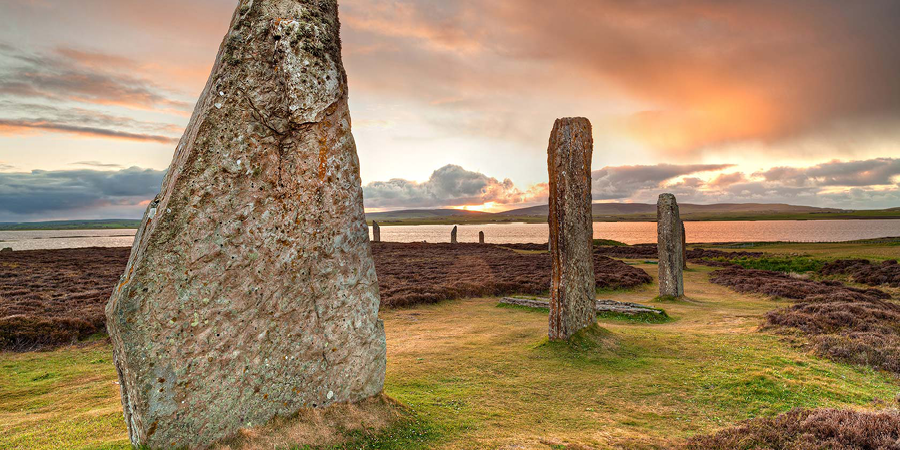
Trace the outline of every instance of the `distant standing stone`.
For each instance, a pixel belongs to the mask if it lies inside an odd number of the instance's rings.
[[[276,417],[289,417],[302,409],[361,400],[382,392],[385,373],[385,334],[379,317],[379,291],[364,214],[358,156],[351,131],[346,76],[341,58],[337,2],[333,0],[241,0],[207,84],[163,182],[162,192],[150,203],[135,240],[128,265],[107,306],[106,313],[130,439],[135,446],[153,448],[203,448],[246,427],[263,425]]]
[[[550,252],[552,259],[552,273],[550,292],[549,336],[551,340],[566,340],[574,334],[595,322],[595,285],[592,249],[592,222],[591,165],[593,148],[592,127],[586,118],[565,118],[556,120],[550,139],[548,151],[548,164],[550,192],[549,203]]]
[[[379,224],[375,221],[373,221],[373,241],[377,243],[380,243],[381,241],[380,228]]]
[[[660,296],[667,297],[682,297],[684,293],[683,281],[684,255],[683,245],[684,239],[683,225],[680,219],[679,210],[675,196],[669,193],[660,195],[657,207],[658,230],[659,278]]]
[[[454,226],[454,227],[451,232],[451,243],[453,244],[457,244],[458,242],[458,226]]]
[[[680,220],[681,231],[682,252],[682,256],[683,268],[684,270],[688,269],[687,257],[686,236],[686,231],[683,220]]]
[[[482,231],[480,231],[479,234],[479,243],[481,244],[485,244],[485,233]]]

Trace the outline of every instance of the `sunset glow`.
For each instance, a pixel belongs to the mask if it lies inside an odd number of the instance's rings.
[[[400,0],[363,0],[341,3],[344,55],[367,207],[372,211],[417,208],[451,208],[497,212],[546,202],[546,145],[554,119],[566,116],[587,116],[594,125],[594,200],[651,202],[661,189],[673,190],[686,202],[776,202],[848,208],[881,208],[900,205],[900,54],[890,37],[900,17],[896,4],[888,1],[759,3],[694,0],[660,9],[641,2],[578,0],[565,5],[536,0]],[[80,2],[11,0],[0,9],[0,192],[13,192],[12,182],[45,183],[48,173],[83,184],[99,175],[83,171],[149,170],[160,180],[205,81],[234,6],[230,0],[175,1],[99,0]],[[41,209],[44,192],[33,192],[34,199],[0,215],[7,218],[141,216],[141,201],[156,194],[152,190],[122,199],[105,192],[66,210]]]

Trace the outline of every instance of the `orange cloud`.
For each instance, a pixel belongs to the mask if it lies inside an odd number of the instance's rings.
[[[100,128],[79,126],[43,121],[0,119],[0,134],[19,134],[34,131],[43,131],[59,133],[91,138],[113,139],[168,144],[176,144],[178,139],[166,136],[136,133]]]

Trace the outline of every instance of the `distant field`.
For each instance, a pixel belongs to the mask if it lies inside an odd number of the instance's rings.
[[[135,229],[140,226],[141,220],[123,219],[110,219],[106,220],[82,220],[60,221],[32,222],[0,222],[0,231],[29,231],[52,230],[82,230],[105,229]]]

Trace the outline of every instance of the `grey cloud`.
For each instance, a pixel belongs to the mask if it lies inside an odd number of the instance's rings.
[[[593,198],[600,200],[610,200],[627,199],[642,191],[658,189],[665,182],[681,176],[726,169],[734,166],[729,164],[692,164],[684,165],[660,164],[651,166],[644,165],[609,167],[593,172]]]
[[[63,133],[92,137],[106,138],[160,143],[165,144],[174,144],[178,142],[177,138],[166,136],[135,133],[101,128],[77,126],[72,125],[48,122],[41,119],[33,120],[18,120],[0,119],[0,131],[18,131],[30,129],[40,130]]]
[[[69,165],[83,166],[101,168],[117,168],[121,169],[123,167],[118,164],[104,163],[97,161],[81,161],[79,162],[72,163]]]
[[[719,186],[727,186],[742,182],[747,180],[744,174],[740,172],[736,172],[734,173],[726,174],[722,174],[717,177],[708,183],[709,185],[718,187]]]
[[[43,121],[81,126],[91,126],[103,128],[123,128],[155,133],[171,133],[180,134],[183,130],[182,126],[168,123],[140,121],[132,118],[109,114],[101,111],[74,107],[60,107],[31,103],[25,103],[6,100],[0,100],[0,111],[4,112],[5,119],[11,119],[37,121]]]
[[[62,53],[45,54],[29,53],[11,49],[7,46],[0,49],[0,58],[5,60],[0,71],[0,95],[22,98],[37,98],[70,101],[92,104],[110,104],[136,108],[160,108],[187,111],[192,107],[190,103],[175,99],[164,89],[147,80],[137,78],[131,75],[94,67],[95,62],[102,58],[102,54],[92,53],[73,54],[71,48]],[[106,56],[111,60],[115,56]],[[86,61],[86,57],[93,58]]]
[[[478,172],[469,171],[457,165],[447,165],[435,171],[427,181],[421,183],[403,179],[397,179],[369,183],[364,188],[366,206],[373,208],[421,208],[472,205],[493,202],[504,204],[519,203],[531,201],[542,193],[540,187],[522,193],[509,178],[501,181]]]
[[[795,186],[859,186],[888,185],[895,184],[894,179],[900,175],[900,159],[888,158],[878,158],[869,160],[844,162],[838,161],[833,161],[806,168],[778,167],[753,175],[762,177],[769,181]]]
[[[117,171],[80,170],[58,171],[33,171],[29,173],[0,173],[0,216],[6,219],[18,217],[38,217],[83,216],[90,211],[113,206],[119,211],[130,211],[133,217],[138,217],[143,209],[141,202],[151,199],[158,193],[165,171],[134,167]]]
[[[879,208],[894,208],[900,206],[900,189],[875,190],[867,188],[856,187],[843,192],[820,194],[823,200],[831,204],[846,208],[858,208],[862,209]]]

